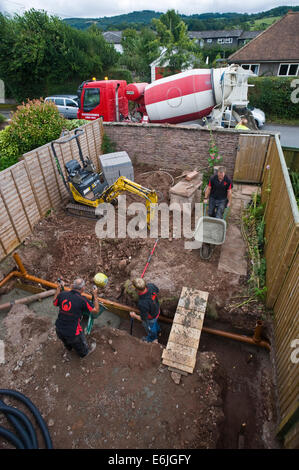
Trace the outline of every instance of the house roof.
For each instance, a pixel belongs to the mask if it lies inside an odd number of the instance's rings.
[[[201,39],[225,38],[232,37],[237,37],[237,38],[242,35],[243,30],[237,29],[233,30],[219,30],[199,31],[189,31],[188,34],[190,38]]]
[[[299,61],[299,12],[294,12],[290,11],[283,17],[274,23],[247,44],[231,55],[228,59],[229,62],[272,61],[278,62],[287,61]]]
[[[122,35],[122,31],[106,31],[108,32],[103,32],[103,35],[106,41],[110,43],[116,44],[120,44],[121,43]]]
[[[239,38],[240,40],[245,39],[252,39],[259,35],[260,33],[261,35],[261,31],[243,31]]]

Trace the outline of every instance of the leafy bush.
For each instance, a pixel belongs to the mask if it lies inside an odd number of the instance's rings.
[[[1,171],[18,162],[18,160],[21,155],[19,149],[17,145],[11,142],[11,126],[7,126],[5,129],[0,132],[0,171]]]
[[[101,149],[103,153],[103,154],[115,152],[116,148],[116,143],[111,140],[108,136],[108,135],[104,133],[102,140]]]
[[[73,130],[91,121],[81,119],[77,119],[67,120],[66,118],[63,124],[63,128],[69,131]]]
[[[7,126],[4,130],[0,132],[0,171],[17,162],[22,155],[51,141],[59,138],[63,127],[66,120],[60,115],[56,106],[50,102],[44,102],[40,100],[32,100],[18,107],[12,118],[10,126]]]
[[[20,152],[18,153],[23,154],[41,146],[51,141],[56,139],[60,136],[64,121],[64,118],[60,115],[56,106],[50,102],[44,102],[41,100],[28,100],[27,103],[17,107],[17,110],[12,118],[11,125],[11,142],[17,144]]]
[[[102,78],[100,79],[104,79],[106,75],[111,80],[115,80],[113,79],[120,80],[126,80],[127,83],[131,83],[134,81],[133,78],[132,73],[127,69],[122,68],[118,67],[113,67],[108,70],[106,74],[101,74]]]
[[[5,116],[0,113],[0,124],[6,121],[6,120]]]
[[[291,95],[295,90],[290,86],[294,78],[282,77],[258,77],[256,78],[250,78],[247,83],[255,85],[254,87],[250,87],[248,97],[251,105],[261,109],[265,112],[267,119],[273,119],[278,118],[295,119],[299,119],[299,108],[298,104],[292,102]]]

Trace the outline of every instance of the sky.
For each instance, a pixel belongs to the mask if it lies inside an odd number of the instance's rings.
[[[245,3],[238,0],[162,0],[87,0],[45,0],[0,0],[0,12],[15,13],[21,14],[25,11],[31,8],[47,11],[51,15],[56,15],[62,18],[78,17],[85,18],[98,18],[106,16],[113,16],[135,11],[150,10],[163,13],[170,9],[174,9],[180,14],[190,15],[211,12],[227,12],[254,13],[268,10],[275,7],[284,5],[299,6],[299,1],[285,0],[249,0]]]

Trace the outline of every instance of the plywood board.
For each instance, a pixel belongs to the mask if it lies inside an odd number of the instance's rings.
[[[192,349],[192,355],[188,354],[185,350],[185,354],[183,354],[178,346],[180,346],[173,343],[169,343],[171,344],[167,344],[167,348],[163,351],[162,356],[163,359],[167,359],[172,361],[173,363],[177,363],[177,368],[179,364],[185,365],[191,368],[193,368],[195,364],[196,360],[196,350]]]
[[[179,364],[167,358],[164,358],[163,360],[163,364],[166,365],[171,368],[176,369],[173,371],[177,372],[178,371],[182,371],[186,373],[192,374],[194,369],[194,367],[189,367],[183,364]]]
[[[180,298],[178,304],[179,307],[181,307],[192,310],[196,310],[204,313],[206,309],[206,306],[208,297],[208,293],[206,292],[185,287],[183,287]]]

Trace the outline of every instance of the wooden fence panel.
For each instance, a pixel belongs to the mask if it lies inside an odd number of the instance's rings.
[[[12,228],[10,232],[15,234],[15,238],[20,242],[31,230],[22,207],[21,201],[10,170],[9,169],[2,174],[1,182],[0,193],[5,209],[8,214]]]
[[[260,183],[264,167],[265,160],[269,143],[270,135],[241,134],[239,139],[239,143],[235,166],[233,180],[239,182]]]
[[[0,260],[13,251],[32,231],[35,224],[46,214],[49,209],[57,207],[68,198],[68,193],[59,174],[50,143],[23,155],[23,160],[0,173]],[[98,158],[101,152],[102,134],[102,124],[99,120],[90,122],[83,127],[84,134],[79,137],[84,158],[90,157],[96,168],[99,169]],[[55,145],[57,156],[62,171],[66,179],[65,163],[73,159],[79,160],[79,151],[75,139],[62,145]],[[59,140],[67,139],[66,135]]]
[[[262,199],[266,205],[265,214],[265,220],[266,224],[265,231],[266,244],[265,249],[265,254],[267,265],[267,273],[266,277],[267,291],[267,306],[272,308],[274,305],[285,278],[298,244],[298,237],[299,217],[297,205],[278,138],[276,137],[269,147],[269,151],[267,156],[265,169],[263,174]]]
[[[265,253],[267,272],[266,276],[267,294],[267,306],[274,309],[275,349],[279,404],[281,419],[279,430],[282,436],[286,436],[287,446],[291,448],[294,442],[298,442],[298,427],[293,427],[294,415],[298,412],[299,366],[290,359],[293,351],[291,344],[294,340],[299,339],[299,213],[279,139],[275,136],[271,138],[263,174],[262,199],[265,204],[265,236],[266,240]]]

